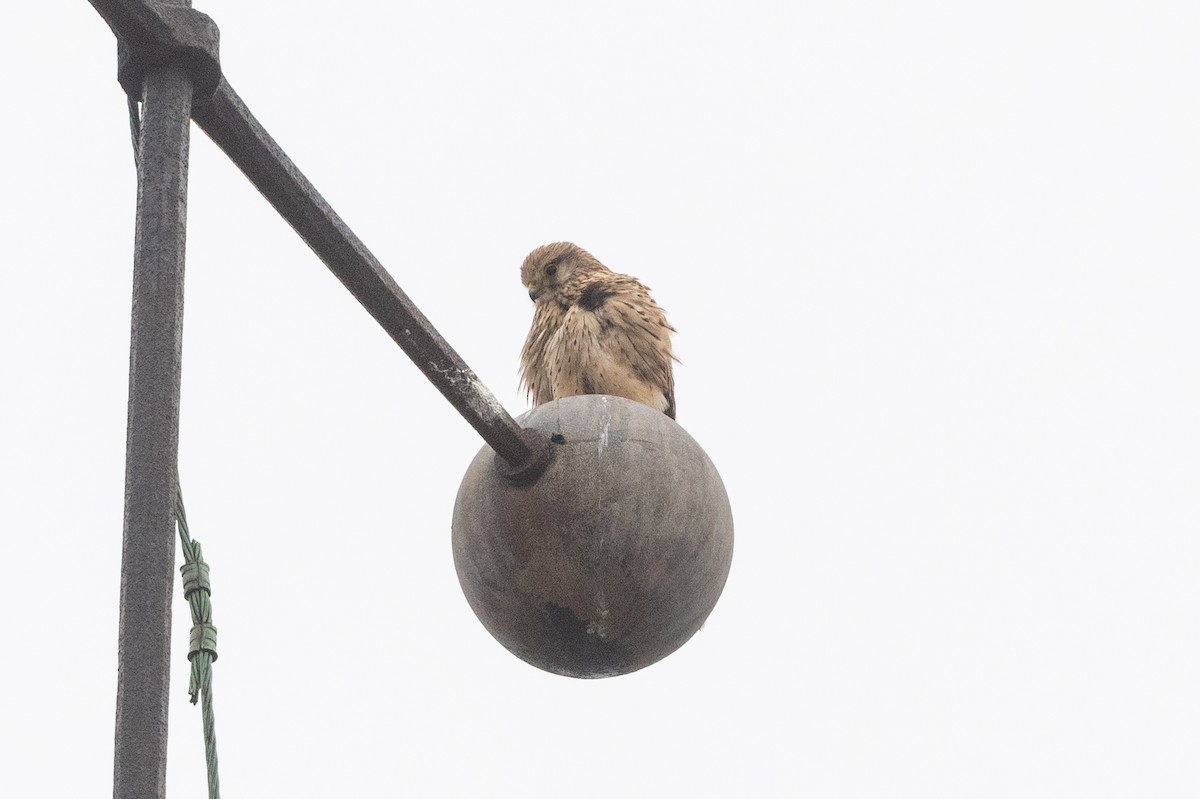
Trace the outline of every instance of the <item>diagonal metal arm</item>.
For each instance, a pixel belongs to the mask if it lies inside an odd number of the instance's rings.
[[[493,449],[517,470],[536,467],[546,446],[540,437],[522,429],[403,291],[361,240],[354,234],[259,123],[227,82],[221,81],[210,103],[193,109],[193,119],[232,160],[432,382]]]

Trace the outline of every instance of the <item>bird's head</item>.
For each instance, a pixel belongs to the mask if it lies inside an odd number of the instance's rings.
[[[524,261],[521,270],[521,279],[533,301],[562,300],[565,292],[578,285],[587,276],[606,269],[596,258],[575,244],[563,241],[542,246],[531,252]]]

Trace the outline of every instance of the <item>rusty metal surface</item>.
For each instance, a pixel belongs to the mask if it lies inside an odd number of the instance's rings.
[[[133,286],[125,506],[122,551],[114,773],[114,798],[125,799],[165,796],[171,609],[174,584],[176,467],[178,439],[187,177],[190,123],[191,79],[178,67],[166,67],[147,73],[143,97],[144,118],[139,139],[140,161]]]
[[[720,597],[732,560],[733,524],[729,503],[718,472],[698,444],[674,421],[649,407],[620,398],[587,394],[548,403],[522,417],[523,424],[563,440],[551,445],[555,454],[545,473],[532,486],[514,486],[500,475],[494,454],[485,448],[475,458],[462,481],[455,506],[451,533],[456,569],[469,604],[491,634],[515,655],[544,670],[575,677],[604,677],[627,673],[651,664],[674,651],[698,630]]]

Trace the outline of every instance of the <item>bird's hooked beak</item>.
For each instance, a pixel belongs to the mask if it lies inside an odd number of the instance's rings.
[[[537,288],[529,288],[528,291],[529,296],[532,301],[535,301],[542,292],[542,290]]]

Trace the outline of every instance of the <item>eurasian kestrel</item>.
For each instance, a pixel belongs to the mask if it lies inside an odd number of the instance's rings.
[[[584,249],[568,242],[543,245],[528,255],[521,268],[521,278],[535,304],[533,323],[521,354],[521,379],[535,406],[563,397],[585,394],[609,394],[640,402],[676,418],[670,334],[674,331],[644,285],[633,277],[612,272]]]

